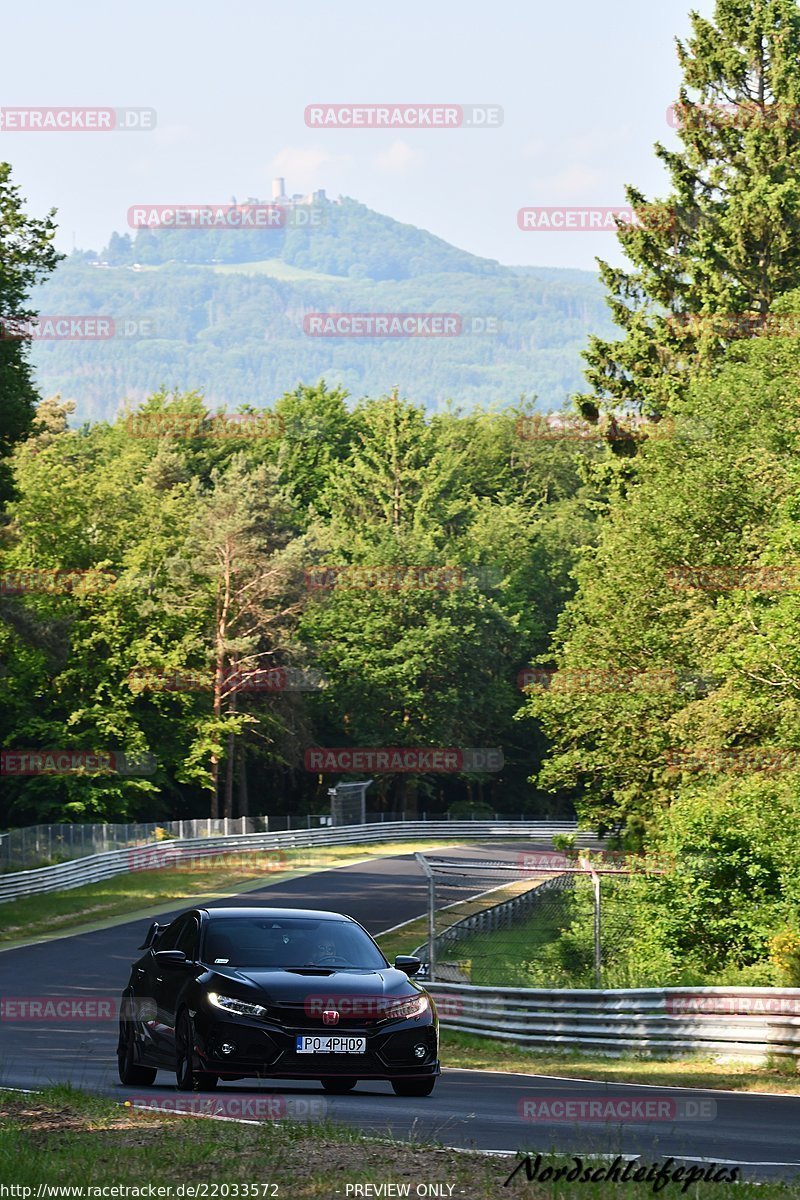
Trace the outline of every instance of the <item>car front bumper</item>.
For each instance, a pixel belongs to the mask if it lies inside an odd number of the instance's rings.
[[[198,1012],[195,1016],[196,1050],[201,1061],[200,1069],[222,1075],[260,1076],[316,1079],[335,1076],[386,1079],[406,1077],[431,1077],[441,1073],[438,1058],[438,1030],[429,1017],[423,1020],[411,1019],[381,1027],[349,1025],[343,1030],[321,1029],[318,1024],[311,1027],[289,1027],[263,1023],[249,1018],[217,1019],[216,1015]],[[335,1033],[366,1037],[366,1052],[354,1054],[297,1054],[296,1036]],[[425,1057],[418,1057],[414,1050],[421,1046],[425,1048]],[[234,1048],[225,1054],[222,1048],[226,1045]]]

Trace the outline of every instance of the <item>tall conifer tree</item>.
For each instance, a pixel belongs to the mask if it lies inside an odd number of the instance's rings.
[[[618,235],[633,268],[625,270],[600,261],[601,276],[609,291],[608,303],[624,335],[614,342],[593,336],[585,357],[594,394],[575,398],[587,418],[596,419],[600,408],[632,407],[647,414],[664,415],[680,398],[693,367],[712,361],[732,339],[757,331],[775,296],[800,284],[800,8],[795,0],[717,0],[713,22],[692,12],[692,34],[686,43],[676,41],[683,78],[677,103],[668,110],[682,146],[674,151],[657,142],[655,150],[670,176],[671,190],[666,200],[652,203],[635,187],[626,188],[627,200],[641,218]]]

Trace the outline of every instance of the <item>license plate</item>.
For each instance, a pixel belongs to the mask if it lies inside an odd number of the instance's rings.
[[[366,1037],[335,1035],[322,1035],[318,1036],[296,1035],[296,1053],[301,1054],[312,1054],[316,1053],[329,1054],[340,1054],[355,1053],[362,1054],[366,1052]]]

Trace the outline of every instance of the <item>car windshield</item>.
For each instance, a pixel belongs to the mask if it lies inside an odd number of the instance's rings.
[[[212,919],[206,927],[203,960],[210,965],[241,967],[288,968],[315,967],[323,968],[378,969],[385,968],[387,964],[379,950],[360,927],[348,921],[325,920],[298,918],[268,918],[254,916]]]

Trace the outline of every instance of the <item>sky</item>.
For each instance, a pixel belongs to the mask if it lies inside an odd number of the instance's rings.
[[[10,5],[4,13],[0,107],[98,107],[155,109],[155,128],[147,131],[60,131],[0,130],[0,160],[9,162],[32,215],[58,209],[59,249],[101,249],[112,231],[126,232],[130,206],[146,204],[223,204],[253,196],[270,198],[272,178],[283,175],[289,192],[325,188],[329,196],[348,195],[402,222],[428,230],[461,248],[509,264],[595,269],[595,256],[621,262],[613,232],[518,228],[521,207],[607,207],[624,205],[627,182],[654,198],[666,194],[666,177],[652,150],[655,141],[677,144],[666,111],[677,95],[679,75],[674,42],[689,33],[689,0],[573,0],[559,3],[459,0],[407,0],[397,5],[364,0],[285,2],[274,0],[139,0],[135,6],[87,0],[71,6],[60,0],[39,0],[34,6]],[[502,109],[502,122],[477,128],[310,128],[305,119],[307,106],[366,103],[476,105]],[[695,0],[695,10],[710,18],[714,4]]]

